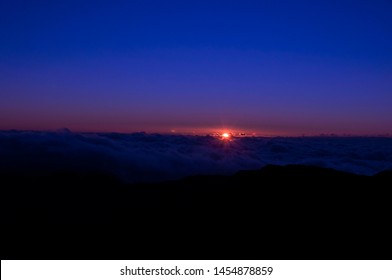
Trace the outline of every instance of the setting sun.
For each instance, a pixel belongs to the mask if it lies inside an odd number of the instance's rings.
[[[229,133],[223,133],[222,135],[223,139],[228,139],[230,137]]]

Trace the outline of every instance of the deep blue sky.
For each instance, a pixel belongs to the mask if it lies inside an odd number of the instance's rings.
[[[0,3],[0,129],[54,129],[64,127],[76,130],[95,131],[133,131],[137,130],[167,132],[211,131],[217,129],[232,129],[269,134],[296,134],[341,133],[367,134],[392,133],[392,1],[136,1],[2,1]]]

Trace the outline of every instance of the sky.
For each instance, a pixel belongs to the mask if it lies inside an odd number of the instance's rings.
[[[200,1],[98,1],[30,1],[0,1],[0,130],[53,130],[67,127],[74,131],[99,132],[129,132],[140,131],[166,133],[208,133],[218,131],[238,131],[260,135],[315,135],[323,133],[369,135],[392,133],[392,1],[305,1],[301,0],[263,1]]]

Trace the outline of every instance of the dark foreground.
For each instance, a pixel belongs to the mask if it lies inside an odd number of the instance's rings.
[[[3,243],[1,251],[2,258],[81,259],[181,259],[185,258],[220,259],[380,259],[391,258],[392,247],[390,225],[392,211],[389,193],[392,183],[392,171],[385,171],[373,176],[361,176],[329,169],[306,166],[289,165],[284,167],[270,166],[254,171],[242,171],[232,176],[196,176],[177,181],[149,184],[124,185],[112,177],[101,174],[57,174],[49,176],[22,176],[14,174],[2,174],[1,196]]]

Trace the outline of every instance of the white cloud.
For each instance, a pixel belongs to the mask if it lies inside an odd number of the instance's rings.
[[[132,134],[94,133],[85,134],[64,132],[26,132],[4,131],[0,133],[0,168],[4,171],[32,172],[37,173],[67,170],[88,171],[102,171],[114,174],[129,182],[175,179],[190,175],[201,174],[232,174],[239,170],[250,169],[257,169],[267,164],[303,164],[334,168],[340,170],[362,174],[371,175],[386,169],[392,169],[392,138],[324,138],[320,137],[308,138],[237,138],[230,142],[222,141],[216,138],[204,136],[180,136],[136,133]]]

